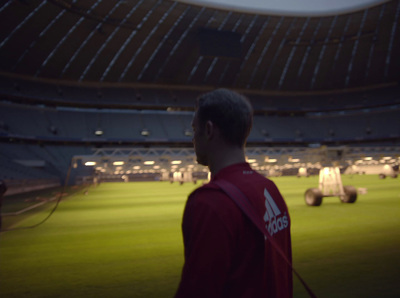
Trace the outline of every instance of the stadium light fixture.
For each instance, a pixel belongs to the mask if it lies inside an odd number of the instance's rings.
[[[155,161],[146,161],[145,160],[144,165],[154,165],[155,163]]]
[[[182,163],[182,161],[180,160],[175,160],[170,162],[172,163],[170,164],[177,165],[178,165]]]
[[[256,163],[257,160],[255,159],[248,159],[247,162],[251,164],[254,163]]]
[[[112,163],[114,164],[112,165],[119,166],[124,165],[124,161],[116,161]]]
[[[269,163],[273,163],[277,162],[277,159],[268,159],[267,162]]]
[[[141,135],[146,137],[150,135],[150,131],[148,129],[144,128],[143,130],[142,128]]]
[[[92,161],[87,161],[86,163],[85,161],[85,166],[95,166],[96,164],[96,162]]]
[[[193,135],[193,134],[191,130],[189,129],[185,129],[184,131],[184,135],[188,137],[194,136]]]
[[[102,136],[104,133],[102,129],[96,129],[94,133],[96,136]]]

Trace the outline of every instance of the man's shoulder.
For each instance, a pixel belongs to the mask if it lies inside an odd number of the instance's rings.
[[[232,207],[235,208],[235,204],[233,202],[225,192],[217,185],[211,182],[210,182],[198,188],[193,191],[189,196],[188,200],[188,204],[201,205],[205,205],[211,208],[219,208],[222,204],[226,208]]]
[[[204,184],[196,189],[189,195],[189,199],[197,198],[201,198],[208,197],[211,195],[216,195],[223,194],[221,190],[216,184],[210,182],[205,184]]]

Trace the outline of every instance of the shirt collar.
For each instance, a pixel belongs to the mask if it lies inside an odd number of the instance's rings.
[[[241,162],[243,163],[238,163],[230,165],[220,170],[218,173],[211,177],[211,181],[215,180],[216,179],[220,179],[220,178],[237,171],[245,171],[252,170],[250,166],[247,162]]]

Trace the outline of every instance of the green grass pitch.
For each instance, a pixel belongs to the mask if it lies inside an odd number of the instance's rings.
[[[0,235],[0,297],[173,297],[178,284],[183,263],[183,247],[180,227],[183,210],[187,195],[198,185],[187,183],[182,185],[165,182],[136,182],[132,183],[104,183],[97,187],[91,187],[87,196],[81,192],[64,199],[50,219],[42,225],[34,229],[5,232]],[[306,189],[318,186],[318,177],[281,177],[273,178],[287,201],[292,220],[292,238],[294,266],[319,297],[400,297],[400,181],[392,178],[381,180],[376,176],[342,176],[344,185],[352,185],[358,188],[366,188],[367,194],[359,194],[356,204],[342,204],[337,197],[325,198],[320,208],[305,206],[303,195]],[[38,222],[48,214],[48,210],[34,214],[20,222],[18,226],[27,226]],[[306,292],[295,278],[294,297],[307,297]]]

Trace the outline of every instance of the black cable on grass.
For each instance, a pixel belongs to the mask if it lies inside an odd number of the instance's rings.
[[[51,217],[58,207],[58,206],[62,199],[62,197],[66,190],[66,188],[68,184],[70,174],[72,166],[73,165],[70,165],[68,170],[64,185],[63,186],[62,190],[60,193],[55,205],[51,211],[43,220],[38,223],[34,225],[25,227],[21,227],[6,229],[1,229],[0,233],[1,232],[13,231],[27,229],[32,229],[37,227],[43,224],[44,223]]]

